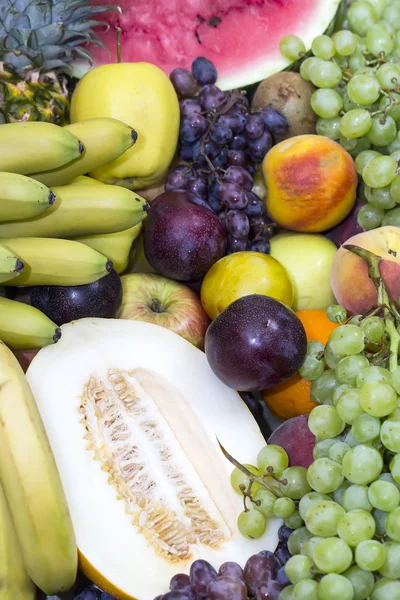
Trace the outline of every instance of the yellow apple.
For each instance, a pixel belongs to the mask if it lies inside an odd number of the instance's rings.
[[[250,252],[244,251],[231,254],[222,258],[214,264],[206,274],[201,287],[201,301],[205,311],[211,319],[215,319],[228,305],[244,296],[255,294],[260,294],[270,296],[291,307],[293,302],[293,288],[288,274],[283,266],[276,260],[270,256],[257,252]]]
[[[294,290],[294,300],[293,307],[294,311],[305,310],[324,310],[336,302],[332,291],[330,281],[330,271],[333,259],[337,250],[336,245],[330,240],[319,234],[303,234],[290,232],[276,235],[270,240],[271,246],[271,256],[278,260],[287,270],[291,278]]]

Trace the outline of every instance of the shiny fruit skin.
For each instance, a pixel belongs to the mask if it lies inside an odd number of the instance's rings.
[[[215,319],[229,304],[243,296],[254,294],[261,294],[272,297],[291,307],[293,300],[293,290],[291,282],[286,270],[276,259],[258,252],[250,252],[244,251],[225,256],[213,265],[204,278],[201,290],[201,300],[204,308],[211,319]]]
[[[183,281],[197,281],[201,280],[213,264],[225,255],[227,242],[225,231],[221,222],[216,214],[207,208],[198,205],[191,201],[191,195],[183,191],[176,191],[163,193],[151,203],[143,230],[143,237],[144,253],[147,260],[157,273],[171,279]]]
[[[211,323],[205,338],[205,350],[208,361],[213,372],[228,386],[239,391],[253,391],[262,390],[278,384],[292,376],[301,366],[305,358],[307,349],[307,339],[303,325],[294,312],[278,300],[262,295],[255,294],[240,298],[231,304]]]

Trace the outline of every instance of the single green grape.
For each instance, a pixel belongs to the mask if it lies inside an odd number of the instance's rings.
[[[313,553],[316,546],[322,539],[325,539],[323,537],[313,536],[304,542],[302,545],[300,553],[313,559]]]
[[[349,68],[351,73],[354,74],[366,66],[366,59],[361,48],[358,45],[357,47],[353,53],[349,58]]]
[[[327,35],[320,35],[313,39],[311,48],[314,55],[319,58],[324,60],[328,60],[332,58],[335,54],[335,45],[333,39]]]
[[[373,447],[361,444],[351,448],[343,458],[342,467],[344,476],[353,483],[364,485],[368,484],[375,480],[381,473],[383,466],[383,460],[380,452]]]
[[[360,509],[355,509],[346,513],[342,518],[338,524],[337,531],[338,536],[346,542],[351,547],[355,547],[363,541],[372,539],[375,533],[375,521],[370,512]]]
[[[337,525],[345,513],[343,507],[331,500],[324,500],[313,504],[308,509],[305,516],[305,522],[307,529],[314,535],[322,538],[335,536],[337,532]]]
[[[354,565],[342,574],[350,581],[353,587],[354,591],[354,596],[353,600],[367,600],[371,593],[374,587],[375,581],[374,575],[370,572],[366,572],[361,569],[356,565]]]
[[[343,56],[349,56],[356,50],[357,46],[357,37],[350,31],[346,30],[342,30],[334,33],[334,42],[337,53]]]
[[[317,116],[326,119],[332,119],[338,116],[339,112],[343,107],[343,101],[340,95],[335,90],[323,88],[321,89],[317,89],[313,94],[311,98],[311,107]],[[312,68],[317,68],[318,64]]]
[[[325,348],[324,357],[325,362],[327,366],[331,369],[335,369],[340,360],[341,360],[342,356],[338,354],[333,351],[331,345],[328,343]]]
[[[384,472],[379,476],[378,480],[386,481],[389,482],[394,485],[400,490],[400,484],[397,484],[394,479],[390,472]]]
[[[329,458],[341,464],[344,456],[350,448],[350,446],[345,442],[341,442],[341,441],[332,445],[329,451]]]
[[[312,571],[314,566],[312,561],[309,557],[302,555],[298,554],[290,558],[289,559],[284,567],[284,570],[289,580],[294,584],[304,579],[309,579],[313,577]]]
[[[353,600],[354,596],[354,590],[350,581],[340,574],[330,573],[321,579],[318,585],[318,600]]]
[[[232,487],[236,493],[242,495],[243,493],[241,486],[247,488],[250,482],[247,476],[239,469],[236,467],[232,470],[230,481]],[[251,473],[255,475],[260,476],[260,472],[254,465],[248,464],[242,465],[248,469]],[[257,491],[255,490],[261,487],[259,483],[254,483],[252,487],[252,491]]]
[[[304,543],[314,535],[304,526],[302,527],[293,531],[290,535],[288,541],[288,548],[292,556],[296,555],[301,553],[301,549]]]
[[[385,216],[384,210],[376,207],[370,204],[367,204],[362,206],[358,212],[357,217],[357,221],[360,227],[366,230],[371,230],[375,229],[380,226]]]
[[[387,186],[383,188],[367,188],[366,193],[369,203],[374,206],[380,209],[385,210],[389,210],[395,207],[396,203],[393,199],[391,195],[390,190],[391,186]],[[370,317],[364,320],[369,322],[369,319],[374,319],[379,320],[383,327],[384,332],[384,324],[382,320],[378,317]],[[366,337],[368,336],[364,329]],[[370,337],[368,340],[373,341]],[[361,323],[364,324],[364,321]]]
[[[341,325],[330,333],[329,338],[329,343],[333,351],[339,355],[346,356],[361,353],[364,349],[364,334],[360,327],[353,325]]]
[[[396,3],[391,3],[390,5],[388,2],[384,9],[382,16],[382,20],[392,25],[396,30],[400,30],[400,6]]]
[[[346,321],[347,317],[347,313],[346,309],[342,306],[335,304],[336,305],[331,305],[327,308],[326,313],[329,320],[330,321],[334,323],[338,323],[340,324]]]
[[[328,537],[317,544],[314,550],[313,557],[314,562],[317,568],[324,573],[341,573],[347,570],[350,566],[353,560],[353,554],[349,545],[343,540],[337,537]]]
[[[335,407],[338,415],[341,420],[346,423],[352,425],[357,417],[361,416],[365,412],[361,406],[360,401],[360,391],[356,388],[351,388],[351,389],[343,391]]]
[[[325,366],[323,360],[318,359],[316,355],[307,355],[304,361],[302,366],[299,371],[301,377],[310,381],[313,381],[322,375],[324,371]]]
[[[341,118],[342,117],[338,116],[330,119],[318,118],[315,126],[317,134],[321,136],[327,137],[335,141],[340,138],[340,126]]]
[[[317,592],[318,584],[315,580],[311,579],[305,579],[296,583],[293,590],[293,594],[294,600],[318,600],[318,596]]]
[[[400,484],[400,455],[398,454],[396,455],[395,455],[391,461],[389,466],[392,476],[394,480],[397,484]]]
[[[260,451],[257,457],[257,465],[258,469],[261,474],[268,474],[267,468],[272,468],[274,474],[279,477],[284,470],[289,466],[289,458],[284,448],[280,446],[272,444],[270,444],[263,447]]]
[[[239,531],[245,538],[250,539],[259,539],[265,532],[267,523],[266,519],[262,513],[256,510],[248,510],[240,513],[237,520],[237,526]]]
[[[296,586],[292,585],[288,585],[290,586],[286,586],[280,593],[279,596],[279,600],[295,600],[293,593],[294,587]]]
[[[321,342],[313,340],[309,340],[307,343],[307,355],[317,355],[323,351],[325,347]]]
[[[356,386],[359,388],[363,387],[364,384],[373,382],[380,383],[386,383],[390,385],[392,381],[390,372],[386,369],[381,367],[375,366],[369,366],[364,369],[362,369],[357,377]]]
[[[389,116],[375,115],[372,119],[371,127],[366,135],[371,144],[378,147],[383,147],[388,145],[395,140],[397,133],[397,128],[396,123],[393,118]]]
[[[314,407],[309,415],[308,426],[311,432],[320,439],[326,439],[335,437],[343,431],[345,424],[339,417],[336,409],[334,406],[324,405]]]
[[[341,359],[336,367],[335,371],[337,379],[342,383],[346,383],[352,386],[356,385],[357,376],[360,371],[368,367],[369,363],[368,359],[364,356],[360,355],[351,355]]]
[[[393,511],[394,509],[398,507],[400,500],[400,493],[398,488],[392,482],[381,480],[377,480],[370,484],[368,492],[368,498],[373,507],[382,511],[387,512]]]
[[[304,526],[304,523],[298,511],[296,510],[295,510],[292,515],[284,519],[284,523],[287,527],[291,529],[296,530]]]
[[[397,403],[397,395],[392,386],[387,383],[377,382],[371,382],[369,383],[365,383],[360,389],[360,396],[359,400],[362,408],[366,413],[379,418],[389,415],[396,407]]]
[[[289,60],[293,61],[297,60],[306,53],[306,48],[304,43],[298,36],[292,35],[288,35],[283,37],[280,41],[280,51],[283,56]]]
[[[368,51],[375,56],[379,56],[381,54],[389,54],[393,51],[394,47],[393,39],[388,35],[388,31],[384,24],[377,23],[369,28],[366,34],[366,43]]]
[[[279,487],[286,496],[295,500],[302,498],[302,496],[310,492],[311,488],[307,480],[307,469],[300,466],[292,466],[294,467],[289,467],[281,473]]]
[[[369,112],[364,109],[353,109],[346,113],[342,118],[340,124],[340,133],[344,136],[351,139],[360,138],[368,133],[372,126],[372,118]]]
[[[334,461],[328,458],[318,458],[309,467],[307,473],[308,482],[312,489],[321,493],[328,494],[333,492],[341,486],[344,480],[344,477],[341,465]],[[344,460],[348,456],[351,450],[345,454]]]
[[[356,74],[349,82],[347,88],[347,93],[350,100],[361,106],[367,106],[377,101],[380,95],[381,91],[379,83],[375,77],[368,75]]]
[[[339,85],[342,79],[342,70],[336,63],[328,60],[321,60],[312,64],[309,71],[311,81],[317,88],[333,88]]]
[[[269,518],[274,518],[274,505],[277,498],[274,493],[264,488],[261,488],[252,493],[252,498],[254,502],[252,502],[252,508],[259,511],[264,517]]]
[[[400,203],[400,175],[396,175],[391,184],[390,189],[391,196],[396,203]]]
[[[388,62],[381,65],[377,70],[376,77],[381,87],[385,89],[385,90],[396,89],[396,88],[400,82],[400,66],[393,63]]]
[[[311,398],[314,401],[322,404],[328,401],[332,401],[332,395],[335,388],[339,383],[336,377],[334,370],[330,369],[325,371],[324,371],[320,377],[312,382],[310,390]]]
[[[400,208],[398,205],[397,207],[387,212],[382,220],[382,226],[392,226],[396,227],[400,226]]]
[[[372,150],[365,150],[358,155],[355,160],[355,166],[358,174],[361,175],[365,166],[369,163],[372,159],[380,156],[380,153],[376,151]],[[323,135],[324,134],[320,134],[318,131],[319,135]]]
[[[301,498],[298,508],[301,516],[303,520],[305,520],[306,514],[309,509],[315,504],[326,501],[331,503],[332,499],[328,495],[315,492],[309,492]]]
[[[379,437],[380,433],[381,423],[380,419],[371,415],[367,414],[362,414],[356,418],[352,425],[351,430],[353,436],[358,442],[362,443],[371,442]]]
[[[358,154],[371,148],[371,142],[367,139],[366,135],[355,140],[352,140],[356,142],[354,148],[351,149],[350,153],[353,159],[355,159]]]
[[[302,78],[306,81],[311,81],[310,72],[311,66],[312,66],[322,59],[320,59],[316,57],[309,57],[311,58],[307,58],[303,61],[302,62],[300,66],[300,74]]]
[[[277,498],[277,499],[274,505],[274,516],[277,518],[286,519],[292,516],[296,509],[295,502],[290,498],[287,497]]]
[[[397,581],[385,578],[383,578],[375,582],[374,590],[371,595],[371,600],[398,600],[400,597],[400,581]]]
[[[385,542],[384,545],[386,552],[386,558],[385,562],[379,570],[380,574],[387,578],[394,579],[400,579],[400,543],[394,542]]]
[[[387,534],[393,541],[400,542],[400,507],[396,507],[393,511],[389,512],[387,516],[385,525]]]
[[[378,18],[374,9],[370,3],[364,0],[357,0],[350,5],[347,13],[347,17],[349,24],[351,30],[361,36],[365,36],[370,28],[375,24]]]
[[[353,484],[348,487],[345,491],[342,498],[342,505],[345,511],[350,511],[360,509],[364,511],[371,512],[373,508],[369,500],[368,495],[368,487],[364,485]]]
[[[387,418],[382,424],[380,432],[380,438],[383,444],[386,448],[392,452],[396,453],[400,453],[400,419]]]
[[[330,439],[318,440],[314,446],[313,451],[313,456],[314,460],[321,458],[329,458],[329,451],[331,446],[338,442],[342,438],[338,437],[339,438]]]
[[[354,139],[347,138],[344,136],[340,135],[339,140],[340,145],[348,152],[350,153],[354,151],[357,147],[358,140]]]
[[[355,559],[356,563],[362,570],[370,572],[379,570],[383,565],[386,559],[386,550],[383,544],[375,540],[365,540],[358,545],[355,550]]]
[[[362,175],[364,181],[369,187],[376,188],[382,188],[390,185],[396,176],[397,162],[393,157],[383,155],[370,160],[364,168]]]
[[[333,391],[332,398],[332,404],[335,408],[336,407],[340,397],[344,391],[352,389],[352,386],[348,384],[341,384]]]

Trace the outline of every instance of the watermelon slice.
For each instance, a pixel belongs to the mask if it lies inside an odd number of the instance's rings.
[[[127,62],[146,61],[157,65],[168,74],[176,67],[190,67],[192,60],[198,55],[207,56],[216,66],[219,74],[218,85],[223,89],[232,89],[255,83],[276,72],[287,68],[290,63],[279,54],[279,41],[284,35],[293,34],[300,36],[309,48],[314,37],[325,32],[335,19],[344,0],[168,0],[119,0],[96,0],[95,4],[111,5],[120,4],[122,15],[115,11],[106,14],[106,19],[111,26],[107,32],[100,33],[100,37],[110,51],[100,47],[92,48],[95,66],[117,61],[115,26],[121,26],[122,60]],[[76,75],[81,76],[88,67],[81,64],[76,69]]]

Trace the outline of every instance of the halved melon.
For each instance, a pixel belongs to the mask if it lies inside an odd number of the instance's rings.
[[[285,35],[294,34],[302,38],[309,50],[313,38],[327,30],[334,20],[339,8],[344,3],[339,0],[194,0],[171,0],[167,3],[163,0],[93,0],[94,4],[112,5],[119,4],[123,13],[111,12],[100,17],[109,21],[111,27],[106,33],[99,32],[99,36],[109,49],[111,56],[104,47],[93,48],[94,65],[116,62],[116,46],[115,25],[122,28],[122,60],[126,62],[146,61],[157,65],[168,74],[176,67],[189,68],[194,58],[200,55],[208,57],[216,66],[219,74],[218,85],[223,89],[232,89],[252,84],[288,67],[290,63],[280,55],[279,46],[280,39]],[[82,65],[75,74],[83,74]]]
[[[93,580],[116,598],[146,600],[167,591],[170,578],[178,572],[188,572],[191,563],[198,558],[208,559],[216,568],[227,559],[243,564],[248,557],[262,549],[275,550],[279,520],[271,520],[263,537],[255,541],[246,540],[237,532],[236,521],[244,500],[231,489],[230,482],[231,464],[224,458],[218,446],[217,439],[240,461],[252,463],[265,442],[255,421],[237,393],[224,386],[213,374],[203,353],[181,337],[159,326],[136,321],[85,319],[62,326],[62,339],[55,345],[41,350],[31,363],[27,375],[38,405],[56,460],[69,504],[81,559],[81,569]]]

